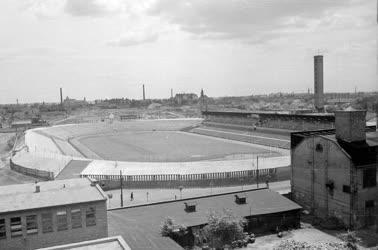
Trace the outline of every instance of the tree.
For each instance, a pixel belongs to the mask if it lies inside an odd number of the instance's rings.
[[[176,224],[175,223],[173,219],[169,217],[167,217],[164,221],[162,226],[161,227],[161,235],[165,237],[181,236],[186,233],[186,229],[184,226]]]
[[[211,212],[208,218],[208,225],[204,229],[211,245],[219,246],[221,247],[227,244],[231,245],[232,241],[240,240],[244,239],[243,230],[243,225],[245,224],[245,220],[241,218],[235,217],[230,210],[225,210],[221,213]]]

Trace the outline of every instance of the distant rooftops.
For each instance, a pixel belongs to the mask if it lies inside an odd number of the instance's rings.
[[[0,187],[0,213],[4,213],[25,210],[58,206],[81,203],[106,200],[106,196],[101,189],[97,185],[93,185],[89,179],[85,178],[79,178],[73,179],[52,181],[14,185]]]

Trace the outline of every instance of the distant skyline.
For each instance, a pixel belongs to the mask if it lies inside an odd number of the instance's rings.
[[[308,88],[313,89],[313,56],[319,53],[324,55],[324,92],[354,92],[356,86],[358,91],[378,91],[377,38],[377,2],[371,0],[221,0],[20,0],[0,0],[0,103],[33,102],[60,102],[59,87],[63,88],[64,97],[90,100],[112,98],[142,99],[142,84],[146,86],[146,98],[169,98],[171,93],[192,92],[199,94],[202,87],[207,96],[239,96],[280,92],[307,92]]]

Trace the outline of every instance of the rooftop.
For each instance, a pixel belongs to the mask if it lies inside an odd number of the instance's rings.
[[[342,148],[346,151],[351,158],[355,166],[362,166],[374,164],[378,164],[378,157],[377,159],[378,151],[378,132],[374,131],[375,132],[366,132],[366,140],[361,142],[346,142],[339,140],[337,140],[335,134],[326,135],[322,137],[335,142]]]
[[[224,209],[231,209],[235,215],[243,217],[261,215],[302,209],[295,203],[275,192],[268,189],[259,189],[257,190],[247,190],[243,192],[237,192],[208,196],[193,198],[161,203],[110,210],[108,212],[108,228],[110,235],[122,235],[128,243],[132,249],[180,249],[182,248],[169,238],[160,236],[160,227],[167,216],[169,216],[177,223],[188,227],[202,225],[207,223],[209,212],[214,211],[220,212]],[[185,203],[196,204],[196,211],[190,213],[185,211]],[[237,204],[235,201],[235,195],[246,197],[246,204]]]
[[[93,250],[104,250],[102,249],[111,250],[130,250],[130,248],[121,236],[114,236],[116,237],[111,237],[98,239],[94,240],[86,241],[75,243],[44,248],[38,250]]]
[[[75,179],[71,179],[52,181],[33,183],[4,186],[0,186],[0,213],[4,213],[25,210],[49,207],[81,203],[106,200],[106,196],[98,185],[91,185],[91,181],[86,178],[77,178]],[[36,187],[39,186],[40,191],[36,193]]]

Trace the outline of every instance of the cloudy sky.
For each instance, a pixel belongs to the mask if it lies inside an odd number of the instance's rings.
[[[116,97],[141,98],[141,84],[146,84],[147,98],[168,98],[172,87],[175,92],[194,92],[199,94],[202,87],[208,96],[227,96],[277,92],[306,92],[308,88],[313,89],[313,54],[323,53],[325,62],[325,92],[354,91],[355,87],[361,91],[378,90],[377,73],[377,2],[372,0],[170,0],[0,0],[0,103],[14,103],[17,97],[21,102],[59,101],[59,87],[63,87],[64,96],[81,99],[85,97],[90,100]]]

